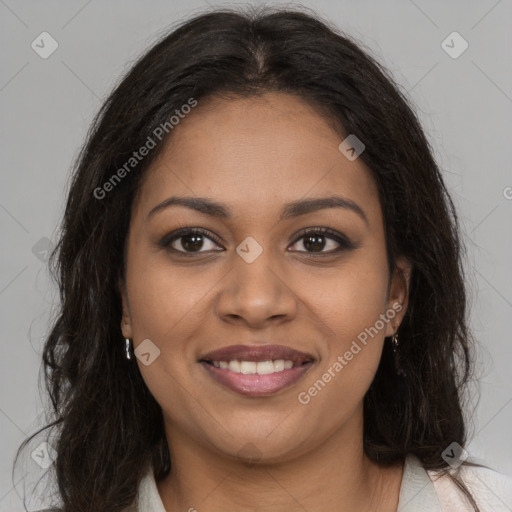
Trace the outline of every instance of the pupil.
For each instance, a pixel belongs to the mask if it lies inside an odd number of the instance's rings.
[[[312,252],[321,252],[325,245],[325,240],[323,235],[308,235],[304,241],[304,245],[307,250],[312,250]]]
[[[185,235],[182,239],[182,246],[185,250],[190,251],[201,249],[201,248],[203,244],[202,235],[195,234],[191,234],[189,235]],[[187,242],[191,240],[191,243]]]

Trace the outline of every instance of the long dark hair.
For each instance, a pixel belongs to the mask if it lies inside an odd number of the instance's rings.
[[[167,34],[136,62],[105,102],[94,121],[74,168],[58,243],[50,258],[51,272],[59,287],[61,304],[44,346],[43,356],[45,384],[51,401],[51,421],[22,444],[17,453],[35,436],[47,429],[56,432],[54,467],[61,511],[119,512],[133,502],[144,471],[151,463],[158,481],[170,472],[171,464],[161,408],[147,388],[136,365],[125,359],[120,322],[122,314],[119,287],[124,278],[125,246],[132,203],[143,175],[158,155],[167,136],[172,136],[171,116],[185,104],[215,95],[249,96],[277,90],[295,95],[312,105],[338,128],[341,138],[354,133],[367,147],[360,157],[369,168],[378,187],[383,212],[390,273],[394,270],[397,256],[405,256],[413,265],[408,309],[399,330],[401,364],[408,377],[397,376],[389,343],[385,343],[379,368],[364,400],[364,451],[369,458],[383,466],[403,461],[408,454],[416,455],[426,469],[449,470],[441,453],[454,441],[464,446],[467,436],[463,410],[467,383],[472,373],[471,338],[468,326],[463,264],[464,253],[455,209],[416,115],[392,77],[358,44],[310,12],[266,8],[241,10],[223,9],[197,15]],[[166,135],[145,158],[123,174],[118,172],[154,131],[167,123]],[[451,475],[478,510],[459,474]]]

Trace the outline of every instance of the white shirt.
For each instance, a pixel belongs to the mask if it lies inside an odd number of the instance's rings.
[[[406,458],[400,491],[397,512],[469,512],[474,510],[469,503],[448,476],[439,477],[435,471],[426,470],[422,467],[418,458],[409,454]],[[481,510],[481,512],[512,512],[512,479],[498,472],[485,468],[467,466],[462,465],[460,474]],[[159,494],[152,470],[145,474],[140,484],[136,502],[133,507],[128,508],[125,512],[166,512]]]

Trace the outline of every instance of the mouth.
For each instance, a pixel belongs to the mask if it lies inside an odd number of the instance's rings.
[[[257,397],[272,395],[296,383],[315,363],[315,359],[312,355],[281,345],[266,345],[252,346],[236,345],[217,350],[204,355],[198,361],[212,378],[218,383],[242,395]]]

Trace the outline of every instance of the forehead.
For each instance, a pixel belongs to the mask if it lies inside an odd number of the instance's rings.
[[[268,93],[263,96],[244,98],[209,98],[201,102],[174,127],[166,144],[144,179],[139,192],[139,206],[146,213],[157,203],[172,195],[212,197],[230,205],[233,210],[249,217],[267,212],[276,213],[280,204],[306,197],[321,197],[336,193],[365,204],[365,211],[375,209],[374,215],[379,215],[378,194],[370,172],[360,158],[353,161],[346,158],[338,148],[345,136],[335,129],[334,124],[303,99],[283,93]]]

